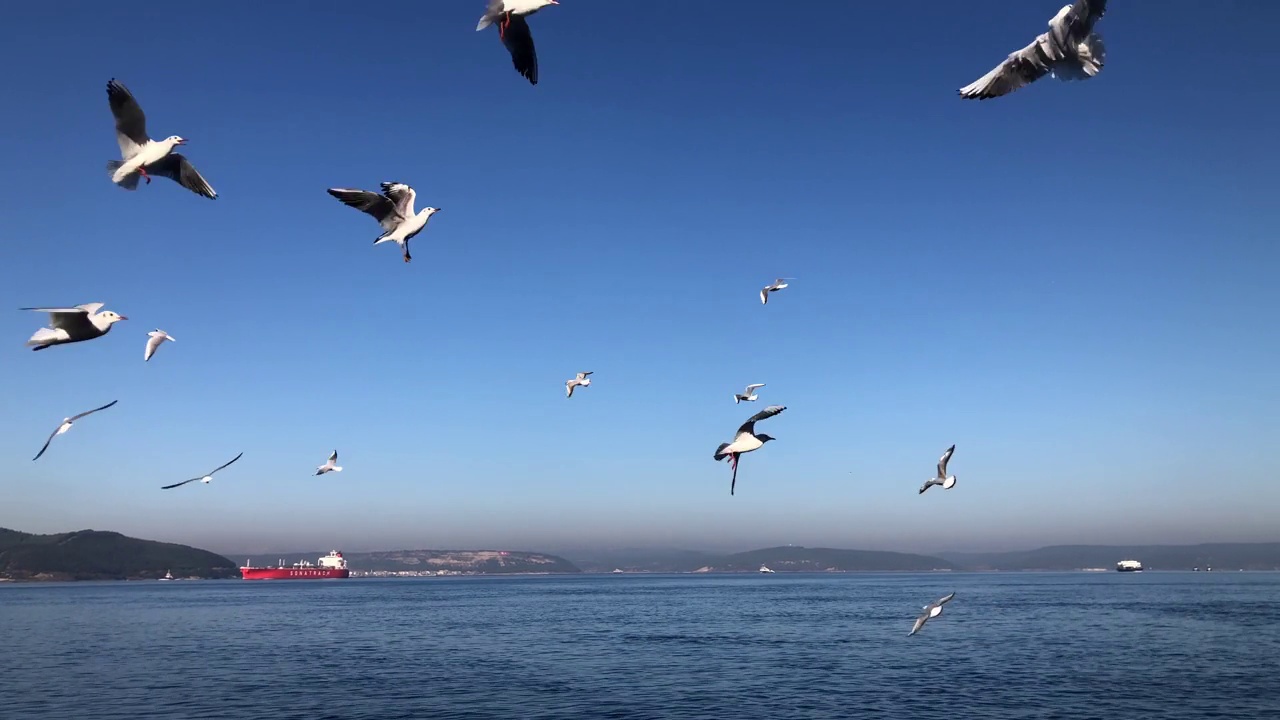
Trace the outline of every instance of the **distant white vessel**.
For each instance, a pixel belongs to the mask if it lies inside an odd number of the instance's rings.
[[[160,580],[165,581],[174,579],[170,571],[167,570],[165,575],[162,579],[161,577]]]
[[[612,572],[614,574],[622,574],[625,572],[619,568],[615,568]]]
[[[1141,572],[1143,568],[1142,564],[1136,560],[1123,560],[1116,564],[1116,570],[1120,572]]]
[[[760,567],[759,572],[763,574],[772,574],[776,572],[766,566],[767,565],[762,564]]]

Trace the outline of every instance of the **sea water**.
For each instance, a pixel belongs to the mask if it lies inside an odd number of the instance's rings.
[[[402,718],[897,718],[946,720],[1036,718],[1105,719],[1280,718],[1280,573],[1023,573],[644,575],[319,580],[0,584],[0,718],[102,720],[170,719],[387,720]],[[955,589],[956,598],[916,636],[906,637],[921,606]]]

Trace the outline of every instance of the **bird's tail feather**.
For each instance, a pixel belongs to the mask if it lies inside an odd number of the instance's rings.
[[[1078,45],[1075,59],[1057,63],[1053,68],[1053,74],[1057,79],[1065,81],[1083,80],[1096,76],[1104,66],[1106,50],[1101,36],[1096,33],[1091,33],[1085,40]]]
[[[728,456],[723,452],[725,448],[729,447],[730,443],[721,443],[718,447],[714,455],[714,460],[719,461]]]
[[[741,399],[741,396],[737,394],[734,394],[734,398],[735,404],[739,404]]]
[[[39,328],[26,343],[27,346],[41,346],[34,348],[38,350],[44,347],[57,342],[66,340],[70,337],[65,330],[56,330],[48,328]]]
[[[334,472],[340,472],[344,469],[340,466],[335,466],[333,469]]]
[[[107,170],[113,181],[119,186],[128,190],[136,190],[140,177],[139,173],[133,173],[116,181],[116,173],[123,164],[123,162],[114,160],[107,163]]]

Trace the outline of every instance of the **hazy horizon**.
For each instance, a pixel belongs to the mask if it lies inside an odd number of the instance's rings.
[[[1046,78],[1001,99],[967,103],[955,93],[1042,31],[1060,3],[880,3],[858,8],[856,43],[846,22],[815,18],[814,7],[746,0],[729,17],[717,2],[564,3],[535,18],[541,80],[536,89],[515,74],[495,31],[475,33],[478,2],[388,4],[371,13],[323,3],[184,5],[15,5],[0,32],[14,112],[0,114],[0,134],[14,140],[0,173],[0,363],[0,525],[35,533],[97,528],[229,553],[483,547],[521,549],[643,545],[724,551],[792,544],[929,553],[1082,544],[1272,541],[1280,493],[1272,468],[1280,410],[1280,306],[1275,97],[1258,82],[1280,68],[1270,35],[1280,4],[1116,3],[1101,25],[1112,55],[1098,78],[1070,84]],[[220,194],[208,201],[163,178],[128,193],[110,183],[103,166],[119,154],[105,87],[114,76],[138,97],[153,137],[182,134],[185,154]],[[441,207],[405,264],[393,245],[373,246],[377,223],[326,195],[326,187],[377,188],[380,181],[409,182],[420,206]],[[33,353],[22,344],[48,317],[16,308],[95,302],[130,317],[100,339]],[[742,459],[734,497],[728,467],[711,456],[750,415],[774,403],[788,408],[756,429],[777,439]],[[144,16],[155,36],[181,38],[180,62],[129,41]],[[30,460],[62,418],[114,400],[117,406],[78,422],[36,462]],[[956,488],[916,493],[950,444]],[[243,454],[208,485],[160,490]],[[146,332],[159,327],[176,337],[143,363]],[[762,306],[757,292],[778,276],[797,278]],[[565,399],[565,380],[587,369],[594,383]],[[734,405],[733,393],[760,382],[759,402]],[[336,447],[343,473],[312,475]]]

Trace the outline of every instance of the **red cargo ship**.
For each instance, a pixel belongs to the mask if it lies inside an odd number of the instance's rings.
[[[302,561],[286,567],[281,560],[279,567],[252,567],[247,564],[241,568],[242,578],[246,580],[275,579],[309,579],[348,578],[350,573],[341,552],[335,550],[318,560],[318,564]]]

